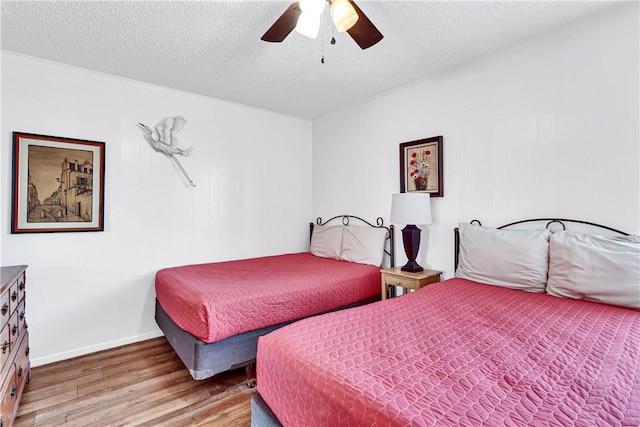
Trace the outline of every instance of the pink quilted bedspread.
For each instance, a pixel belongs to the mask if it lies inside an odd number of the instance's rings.
[[[291,254],[216,263],[184,266],[164,269],[157,272],[155,280],[156,295],[161,306],[178,326],[207,343],[215,342],[237,334],[320,313],[363,300],[380,293],[380,267],[318,257],[308,253]]]
[[[460,279],[452,279],[422,289],[414,293],[361,307],[304,320],[259,338],[257,369],[258,391],[284,426],[561,426],[640,426],[640,311],[484,285]]]

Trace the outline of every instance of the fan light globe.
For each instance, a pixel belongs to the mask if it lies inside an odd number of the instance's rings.
[[[320,16],[323,12],[327,0],[299,0],[299,6],[303,13],[308,15],[315,16]]]
[[[359,17],[353,6],[351,4],[349,0],[333,0],[331,3],[331,13],[334,24],[339,32],[343,32],[347,31],[355,25]]]
[[[320,25],[320,16],[307,15],[306,13],[301,13],[298,19],[295,31],[307,37],[315,39],[317,37]]]

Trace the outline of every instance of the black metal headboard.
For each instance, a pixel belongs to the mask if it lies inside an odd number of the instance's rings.
[[[558,224],[562,227],[562,231],[567,229],[565,223],[581,224],[610,231],[622,235],[628,236],[631,234],[608,226],[581,220],[558,218],[537,218],[535,219],[530,219],[522,220],[496,227],[498,229],[503,229],[511,226],[528,223],[541,222],[547,222],[544,228],[551,229],[553,224]],[[454,230],[454,270],[457,269],[458,263],[460,241],[459,240],[459,230],[456,226]],[[472,220],[470,224],[482,225],[479,220]]]
[[[378,228],[384,228],[388,231],[387,239],[389,243],[389,250],[385,249],[384,252],[389,256],[390,262],[390,267],[395,267],[394,230],[394,225],[386,226],[385,227],[383,218],[377,217],[375,225],[357,216],[349,215],[339,215],[333,217],[326,221],[322,221],[321,217],[318,217],[315,224],[311,222],[309,223],[310,229],[310,239],[313,233],[313,229],[315,225],[323,226],[335,220],[340,219],[343,225],[347,226],[350,225],[350,221],[353,219],[357,220],[371,227]]]

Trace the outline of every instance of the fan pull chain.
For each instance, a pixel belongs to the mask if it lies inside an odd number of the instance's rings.
[[[331,45],[335,45],[336,44],[335,33],[335,26],[331,26],[332,32],[332,37],[330,43]]]
[[[322,14],[321,17],[321,63],[323,64],[325,63],[324,54],[324,14]]]

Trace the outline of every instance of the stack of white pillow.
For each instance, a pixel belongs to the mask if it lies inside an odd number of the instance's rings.
[[[388,236],[388,229],[381,227],[373,227],[348,225],[346,226],[314,226],[311,241],[311,245],[310,249],[311,253],[317,256],[330,258],[352,262],[381,266],[383,261],[385,242]]]
[[[593,301],[640,310],[640,236],[610,236],[575,233],[566,231],[497,229],[462,223],[459,228],[460,238],[459,262],[455,276],[478,282],[534,292],[545,292],[554,296]]]

